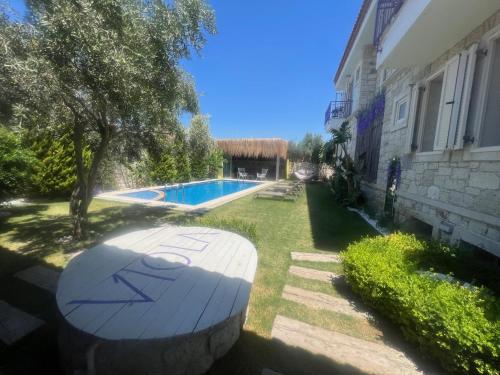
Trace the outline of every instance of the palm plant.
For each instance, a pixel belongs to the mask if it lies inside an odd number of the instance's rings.
[[[326,143],[324,147],[324,156],[325,162],[329,164],[333,167],[335,172],[334,177],[334,189],[338,200],[345,204],[350,204],[354,203],[358,200],[360,188],[359,189],[360,178],[356,164],[348,152],[347,148],[348,144],[352,137],[348,122],[344,121],[338,129],[331,129],[330,132],[332,136],[331,140]],[[341,185],[345,184],[346,188],[345,194]]]

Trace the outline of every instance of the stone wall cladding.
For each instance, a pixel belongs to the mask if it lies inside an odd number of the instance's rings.
[[[500,255],[500,161],[467,161],[463,159],[464,150],[448,151],[426,161],[415,153],[407,154],[408,125],[399,129],[395,128],[393,121],[393,108],[395,99],[406,93],[410,96],[410,84],[414,84],[439,70],[452,56],[469,47],[495,26],[500,25],[500,11],[488,19],[453,47],[427,66],[423,68],[411,68],[399,69],[383,83],[386,91],[386,103],[377,180],[375,184],[363,183],[363,191],[369,200],[376,200],[370,204],[376,207],[383,207],[385,195],[376,192],[385,190],[387,178],[387,168],[391,159],[396,156],[405,158],[402,164],[402,176],[396,208],[398,219],[402,221],[413,216],[434,226],[433,236],[456,242],[464,236],[475,245]],[[449,223],[455,228],[451,234],[439,230],[441,223]],[[380,85],[381,79],[374,78]],[[378,73],[383,75],[383,69]]]

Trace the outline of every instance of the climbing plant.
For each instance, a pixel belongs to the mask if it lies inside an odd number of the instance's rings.
[[[397,197],[397,190],[400,184],[401,178],[401,162],[399,157],[393,157],[389,162],[387,172],[386,194],[384,208],[384,215],[386,219],[393,220],[395,215],[395,204]]]

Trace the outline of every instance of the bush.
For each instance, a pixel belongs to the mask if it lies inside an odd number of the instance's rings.
[[[9,197],[18,195],[24,193],[28,190],[31,180],[30,176],[36,164],[36,159],[31,151],[22,147],[21,139],[17,134],[1,126],[0,127],[0,201]]]
[[[171,183],[177,181],[177,173],[176,162],[174,156],[169,152],[165,152],[162,156],[158,163],[151,160],[150,163],[152,164],[151,171],[151,178],[155,183],[160,184]]]
[[[60,135],[47,133],[40,135],[35,139],[33,139],[32,149],[39,161],[32,177],[33,185],[35,192],[44,196],[48,196],[69,197],[75,186],[76,182],[76,165],[74,147],[69,130]],[[84,150],[83,154],[85,167],[90,168],[91,152],[88,146]]]
[[[386,237],[369,238],[350,245],[343,255],[344,268],[347,281],[365,302],[399,325],[407,339],[418,346],[424,354],[439,361],[444,368],[451,372],[465,374],[500,374],[500,299],[485,287],[475,288],[466,288],[459,281],[453,282],[436,279],[420,273],[421,267],[433,253],[439,252],[440,257],[445,257],[445,252],[436,248],[437,244],[420,242],[414,236],[399,233]]]
[[[255,223],[249,222],[243,220],[237,219],[231,219],[223,218],[215,216],[205,216],[195,220],[193,223],[195,225],[199,225],[214,228],[225,230],[239,234],[248,239],[253,243],[256,244],[258,239],[257,236],[257,232]]]

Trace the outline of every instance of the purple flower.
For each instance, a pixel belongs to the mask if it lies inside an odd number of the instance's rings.
[[[385,93],[381,92],[375,96],[367,108],[359,112],[358,116],[357,129],[360,135],[364,133],[377,121],[381,121],[383,117],[385,108]]]

